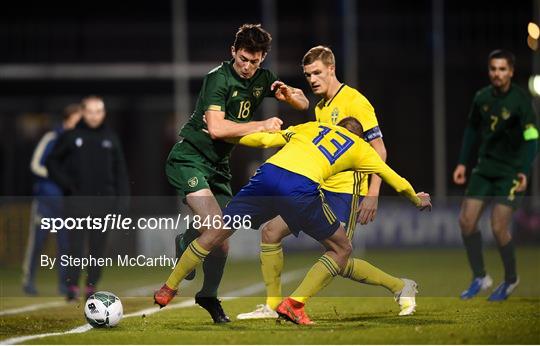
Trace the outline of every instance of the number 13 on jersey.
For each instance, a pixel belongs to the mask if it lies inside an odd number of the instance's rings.
[[[336,160],[348,150],[354,143],[352,139],[338,131],[333,131],[329,128],[322,125],[318,125],[321,130],[319,134],[312,141],[328,160],[330,164],[334,164]],[[326,137],[334,134],[338,136],[345,141],[341,143],[335,138],[331,138],[329,141],[335,146],[335,151],[331,154],[330,150],[321,144],[318,144]]]

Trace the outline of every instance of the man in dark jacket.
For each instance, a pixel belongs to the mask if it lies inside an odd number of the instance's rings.
[[[125,161],[120,142],[116,134],[103,123],[106,115],[103,99],[98,96],[88,96],[82,100],[82,119],[73,130],[65,132],[59,139],[53,151],[46,162],[50,176],[62,189],[65,195],[70,197],[66,204],[66,214],[71,217],[103,217],[108,214],[113,214],[118,212],[129,192]],[[95,258],[101,258],[104,252],[107,232],[96,229],[70,229],[70,254],[75,258],[82,258],[85,240],[88,240],[89,255]],[[81,266],[72,266],[68,272],[68,291],[67,296],[68,300],[75,300],[78,295],[78,284]],[[86,283],[86,296],[93,294],[102,269],[96,265],[89,265]]]
[[[64,110],[64,118],[61,125],[44,134],[36,147],[32,156],[30,167],[35,179],[33,188],[34,198],[31,211],[31,218],[28,241],[23,266],[23,291],[29,295],[38,295],[35,285],[36,272],[39,267],[38,259],[49,234],[48,230],[41,230],[41,218],[63,217],[63,192],[59,186],[50,179],[45,164],[46,159],[52,151],[60,135],[65,131],[73,129],[82,117],[80,104],[70,104]],[[61,255],[68,253],[69,243],[68,234],[65,229],[60,229],[55,233],[57,248],[57,259],[59,262]],[[58,265],[59,279],[59,290],[62,295],[67,293],[66,281],[67,277],[67,268]]]

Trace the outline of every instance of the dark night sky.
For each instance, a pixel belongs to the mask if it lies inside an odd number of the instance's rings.
[[[0,132],[2,136],[0,195],[31,195],[31,179],[28,167],[31,153],[41,134],[56,120],[63,105],[90,93],[102,94],[108,106],[110,123],[119,133],[125,149],[132,180],[132,193],[146,195],[173,194],[164,177],[163,166],[168,150],[175,140],[172,121],[173,103],[172,99],[173,83],[168,80],[34,80],[14,81],[0,78]],[[383,131],[391,165],[420,189],[429,191],[433,190],[432,113],[432,58],[431,1],[408,2],[384,1],[358,2],[358,88],[374,105]],[[171,5],[169,1],[125,2],[94,2],[58,6],[45,2],[12,2],[0,11],[0,64],[17,63],[49,64],[64,63],[110,63],[114,62],[167,63],[172,60]],[[487,84],[486,56],[495,47],[513,50],[517,57],[515,81],[524,87],[530,74],[533,55],[526,45],[526,24],[533,19],[532,1],[521,1],[511,4],[501,1],[446,1],[444,18],[445,22],[446,124],[448,178],[455,164],[470,102],[476,90]],[[342,10],[338,2],[316,1],[278,1],[278,56],[273,56],[281,65],[298,66],[298,74],[287,76],[287,82],[309,92],[299,66],[301,58],[307,49],[316,44],[329,44],[336,52],[338,76],[343,80]],[[246,3],[187,1],[188,57],[190,61],[218,63],[229,58],[229,47],[238,26],[245,22],[262,22],[261,9],[258,2]],[[245,167],[263,156],[258,150],[239,149],[234,154],[235,189],[245,183],[250,173]],[[280,106],[287,124],[309,120],[312,112],[300,114]],[[24,132],[25,116],[40,118],[42,126],[31,134]],[[193,105],[201,80],[194,79],[189,82]],[[458,195],[462,193],[448,182],[449,194]]]

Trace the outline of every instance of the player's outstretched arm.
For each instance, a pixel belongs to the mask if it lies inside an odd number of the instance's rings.
[[[282,147],[289,142],[291,138],[295,133],[295,126],[291,126],[286,129],[276,132],[271,133],[267,132],[260,132],[247,135],[242,137],[229,139],[227,141],[231,143],[244,145],[245,146],[259,148],[269,148]]]
[[[411,201],[414,205],[422,211],[427,208],[431,211],[431,206],[429,194],[422,192],[417,194],[411,184],[407,180],[400,176],[388,166],[383,171],[378,173],[384,181],[394,188],[399,194],[405,197]]]
[[[283,123],[281,119],[274,117],[261,121],[253,121],[245,123],[238,123],[225,119],[225,112],[208,110],[205,113],[205,119],[211,138],[215,140],[220,139],[239,137],[258,132],[265,132],[263,131],[272,132],[279,131]]]
[[[432,207],[431,202],[430,195],[424,192],[416,193],[414,189],[410,183],[405,179],[398,175],[398,174],[385,164],[388,167],[382,171],[383,172],[378,173],[384,181],[394,188],[399,194],[405,197],[411,201],[420,211],[426,210],[426,209],[430,211]]]
[[[247,135],[242,137],[229,140],[229,142],[255,148],[269,148],[280,147],[284,146],[287,142],[282,131],[279,132],[272,133],[264,132],[260,132]]]
[[[297,110],[307,110],[309,107],[309,102],[301,89],[295,88],[287,85],[281,81],[275,81],[271,86],[271,90],[274,90],[276,99],[287,103]]]
[[[429,194],[423,192],[417,194],[411,184],[407,180],[400,176],[385,163],[372,148],[367,145],[363,147],[361,158],[358,162],[357,169],[365,173],[378,175],[397,192],[411,201],[415,206],[421,210],[427,209],[431,210],[431,203]]]

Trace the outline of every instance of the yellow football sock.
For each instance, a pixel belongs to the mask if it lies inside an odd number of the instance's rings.
[[[394,294],[401,291],[404,286],[404,281],[386,273],[366,261],[354,258],[350,258],[347,263],[346,267],[340,275],[358,282],[373,285],[383,286],[389,290]]]
[[[172,289],[176,289],[181,281],[185,278],[185,276],[191,272],[196,266],[200,264],[209,253],[209,252],[199,245],[198,241],[196,238],[188,247],[180,258],[173,271],[166,282],[167,286]]]
[[[282,300],[281,283],[281,274],[283,267],[283,253],[281,243],[260,243],[261,251],[260,255],[262,276],[266,286],[266,294],[267,292],[266,304],[271,308],[275,310],[281,301]]]
[[[317,293],[331,282],[334,277],[339,273],[340,269],[336,262],[328,255],[323,255],[312,267],[308,272],[303,280],[296,290],[290,296],[293,300],[304,303],[311,297]]]

